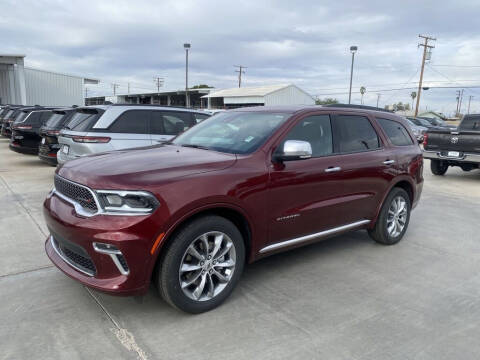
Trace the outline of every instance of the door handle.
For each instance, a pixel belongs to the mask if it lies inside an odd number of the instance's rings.
[[[326,169],[325,170],[326,173],[337,172],[341,170],[341,167],[329,167]]]
[[[383,164],[388,165],[394,164],[395,162],[395,160],[387,160],[383,162]]]

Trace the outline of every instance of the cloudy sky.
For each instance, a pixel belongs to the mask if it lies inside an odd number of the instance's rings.
[[[357,1],[267,1],[249,0],[235,1],[191,0],[125,1],[0,0],[0,52],[26,54],[26,66],[98,78],[102,85],[89,87],[90,94],[112,95],[112,82],[120,84],[119,92],[126,93],[129,81],[133,92],[154,91],[153,77],[165,77],[165,89],[178,89],[184,87],[185,55],[182,44],[189,41],[192,45],[190,56],[190,85],[204,83],[219,88],[235,87],[238,83],[233,65],[247,65],[244,86],[280,83],[294,83],[319,98],[334,97],[343,102],[347,101],[351,56],[349,50],[350,45],[357,45],[353,86],[353,102],[360,102],[359,86],[366,86],[365,104],[375,105],[379,93],[381,106],[399,101],[411,103],[410,94],[418,84],[422,49],[417,48],[420,33],[437,37],[431,60],[427,65],[424,78],[429,90],[423,93],[422,106],[449,113],[456,108],[455,91],[464,87],[464,110],[467,105],[469,96],[473,96],[471,110],[480,111],[480,34],[478,27],[479,1]]]

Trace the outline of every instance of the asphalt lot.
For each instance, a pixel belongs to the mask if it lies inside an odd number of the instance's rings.
[[[41,211],[43,199],[52,186],[54,168],[43,163],[35,156],[22,155],[9,151],[7,139],[0,139],[0,359],[223,359],[463,359],[480,359],[480,227],[480,171],[466,173],[451,167],[445,177],[433,177],[426,162],[424,193],[420,205],[413,213],[409,230],[400,244],[390,247],[377,245],[362,231],[334,238],[306,247],[267,258],[247,267],[242,280],[230,299],[216,310],[196,316],[180,313],[164,303],[153,288],[143,300],[113,297],[89,290],[65,276],[50,263],[43,250],[47,232]]]

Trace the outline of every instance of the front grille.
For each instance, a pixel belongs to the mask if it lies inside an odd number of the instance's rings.
[[[94,196],[91,191],[87,188],[75,183],[69,181],[55,174],[54,182],[56,191],[80,204],[85,210],[92,213],[96,213],[98,210],[95,200]]]
[[[93,262],[87,252],[83,248],[76,244],[74,244],[61,238],[56,235],[54,236],[52,235],[53,242],[60,253],[60,255],[68,260],[72,265],[92,276],[96,274],[96,268]]]

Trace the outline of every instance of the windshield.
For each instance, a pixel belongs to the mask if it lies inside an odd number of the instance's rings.
[[[415,119],[418,121],[421,126],[430,127],[433,125],[428,121],[424,119],[419,118]]]
[[[52,113],[52,114],[48,119],[45,124],[45,127],[50,128],[54,128],[58,127],[61,123],[65,115],[64,113]]]
[[[97,110],[91,109],[83,109],[75,112],[75,113],[68,122],[65,127],[65,129],[79,131],[86,131],[90,129],[96,122],[100,115]]]
[[[289,118],[291,114],[279,113],[239,112],[227,112],[217,114],[193,127],[173,140],[172,143],[177,145],[194,147],[205,148],[221,152],[236,154],[247,154],[252,152],[262,145],[275,130]]]

